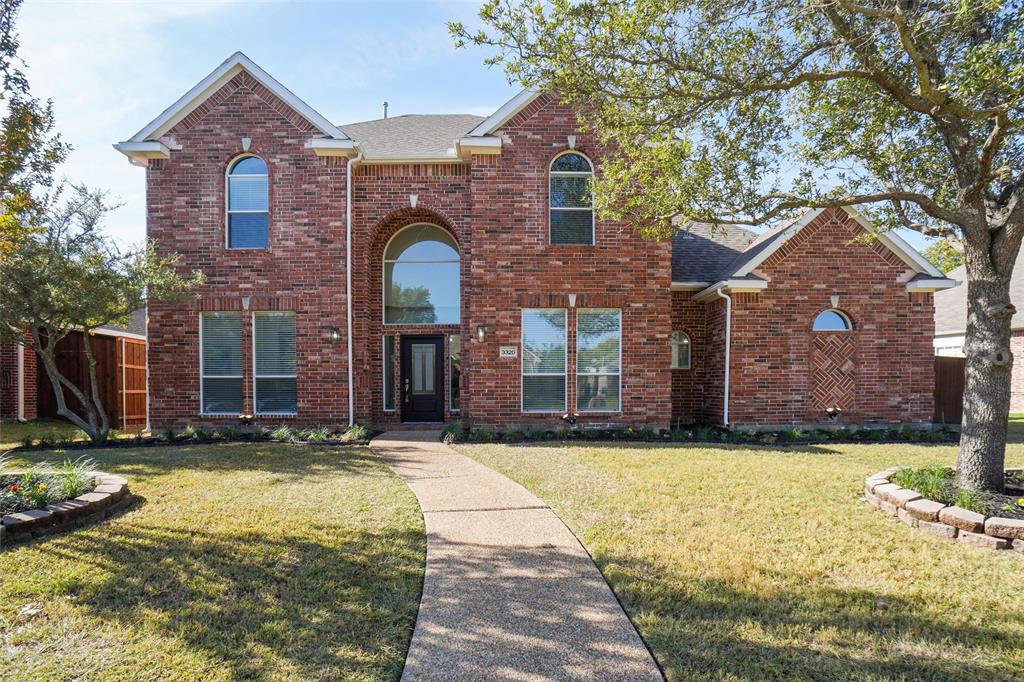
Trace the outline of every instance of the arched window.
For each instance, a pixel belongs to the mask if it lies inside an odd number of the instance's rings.
[[[269,208],[269,177],[267,165],[261,158],[254,156],[245,156],[235,161],[229,168],[227,179],[227,244],[229,248],[266,248],[268,244]]]
[[[691,369],[691,341],[689,336],[683,331],[673,331],[670,335],[672,351],[672,356],[671,369]]]
[[[848,331],[853,328],[848,317],[842,312],[835,310],[825,310],[818,314],[813,323],[812,331]]]
[[[549,213],[550,243],[568,245],[594,245],[594,219],[593,200],[590,185],[594,172],[591,162],[582,154],[575,152],[566,152],[555,158],[551,164],[549,174]]]
[[[402,229],[389,242],[384,251],[384,322],[388,324],[457,324],[460,320],[460,257],[457,243],[447,231],[435,225],[417,224]]]

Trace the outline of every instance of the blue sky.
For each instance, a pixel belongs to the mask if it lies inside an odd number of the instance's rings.
[[[59,130],[75,149],[62,171],[69,180],[104,189],[123,204],[108,220],[108,232],[122,244],[140,243],[145,237],[144,170],[130,165],[110,144],[130,137],[238,49],[242,51],[329,120],[339,124],[381,117],[381,102],[389,101],[389,116],[410,113],[467,113],[489,115],[519,90],[507,83],[502,69],[483,66],[487,53],[477,49],[455,50],[445,22],[458,19],[473,27],[481,0],[465,2],[238,2],[222,0],[183,2],[134,2],[27,0],[17,25],[34,95],[54,100]],[[926,240],[919,234],[900,231],[914,246],[922,247]]]

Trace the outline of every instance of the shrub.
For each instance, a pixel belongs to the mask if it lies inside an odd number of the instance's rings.
[[[459,420],[454,420],[446,424],[442,431],[442,441],[447,444],[465,442],[467,439],[468,429],[464,423]]]
[[[197,434],[196,430],[190,425],[177,434],[177,440],[187,440],[195,438]]]
[[[707,442],[714,440],[715,428],[708,426],[701,426],[696,429],[696,441]]]
[[[485,443],[495,441],[495,434],[486,427],[482,426],[471,431],[469,436],[471,441]]]
[[[30,435],[25,435],[21,440],[21,445],[26,448],[30,448],[35,444],[35,439]]]
[[[952,497],[950,503],[962,508],[979,513],[985,513],[987,510],[982,497],[976,492],[963,489],[958,489]]]
[[[342,435],[342,440],[347,442],[356,441],[368,441],[373,436],[373,432],[370,428],[363,425],[354,424],[345,431]]]
[[[563,424],[560,424],[554,428],[553,432],[552,432],[556,440],[564,440],[568,439],[570,431],[568,427]]]
[[[95,478],[96,466],[94,460],[84,457],[80,457],[72,462],[69,458],[65,458],[64,463],[49,476],[56,493],[63,499],[73,498],[91,491],[95,488]]]
[[[548,435],[547,431],[538,427],[531,427],[525,431],[525,437],[527,441],[537,441],[544,440]]]
[[[525,440],[526,436],[524,431],[515,427],[511,427],[505,434],[505,440],[508,442],[520,442]]]
[[[280,425],[271,431],[269,434],[270,439],[277,442],[287,442],[293,439],[295,432],[289,425]]]
[[[324,426],[320,426],[307,429],[303,431],[302,436],[303,439],[309,442],[323,442],[329,439],[332,433],[330,429]]]
[[[902,468],[893,475],[890,480],[904,488],[913,489],[928,499],[940,501],[945,497],[954,475],[954,469],[943,466],[931,466],[918,468]]]

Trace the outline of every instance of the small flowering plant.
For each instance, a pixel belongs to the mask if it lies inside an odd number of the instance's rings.
[[[46,463],[36,465],[25,471],[17,473],[4,471],[8,467],[9,461],[0,461],[0,515],[43,508],[50,504],[72,498],[91,491],[95,488],[95,465],[91,459],[81,458],[73,462],[69,458],[61,465],[56,467]]]

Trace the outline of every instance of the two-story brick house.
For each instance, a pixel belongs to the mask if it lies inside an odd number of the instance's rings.
[[[690,226],[669,243],[642,239],[622,224],[596,219],[588,191],[589,178],[600,171],[600,152],[571,109],[549,95],[524,91],[487,118],[466,115],[406,116],[335,126],[238,52],[129,140],[115,146],[146,171],[148,232],[161,251],[181,254],[181,267],[201,269],[208,278],[191,304],[152,304],[149,314],[151,422],[156,427],[228,422],[249,413],[268,423],[333,424],[353,421],[381,425],[461,419],[488,425],[551,425],[567,413],[578,413],[580,423],[654,424],[703,422],[744,426],[827,422],[925,422],[930,418],[932,386],[931,342],[932,292],[953,284],[898,238],[888,234],[869,244],[851,241],[867,227],[853,211],[822,210],[761,236],[736,227]]]

